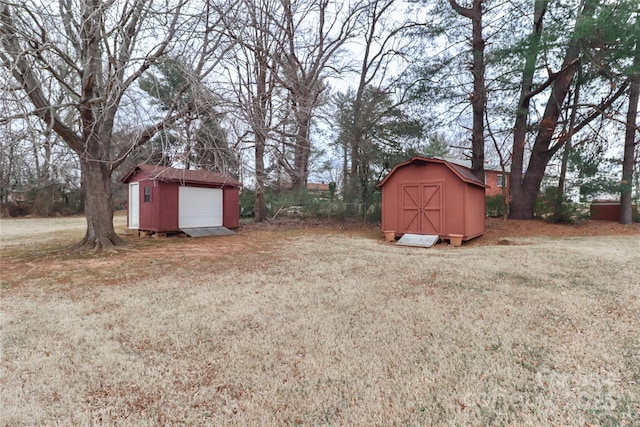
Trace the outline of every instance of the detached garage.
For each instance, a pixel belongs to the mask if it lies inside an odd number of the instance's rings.
[[[469,240],[485,233],[485,184],[476,178],[468,168],[435,158],[415,157],[407,161],[397,164],[385,178],[376,186],[382,190],[382,231],[394,231],[396,236],[407,234],[437,235],[442,239],[448,239],[452,236],[462,236],[462,240]]]
[[[239,190],[241,183],[220,173],[201,170],[185,170],[162,166],[139,164],[132,169],[122,180],[128,187],[128,228],[151,232],[160,233],[183,231],[191,234],[203,229],[221,227],[232,229],[239,227]]]

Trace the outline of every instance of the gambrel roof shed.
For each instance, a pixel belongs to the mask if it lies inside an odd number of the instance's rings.
[[[121,181],[128,185],[128,228],[159,233],[172,232],[181,230],[214,227],[239,228],[239,189],[242,183],[221,173],[203,170],[188,170],[156,165],[139,164],[132,168]]]
[[[481,235],[485,233],[485,184],[476,178],[468,168],[440,159],[417,156],[396,165],[384,179],[376,186],[382,190],[382,230],[387,231],[395,231],[396,235],[410,234],[438,235],[443,239],[448,239],[450,235],[462,235],[465,241]]]

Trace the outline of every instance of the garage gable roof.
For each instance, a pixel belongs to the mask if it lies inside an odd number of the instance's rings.
[[[396,164],[386,177],[375,186],[379,188],[382,187],[385,183],[394,173],[398,169],[416,162],[433,163],[442,164],[449,168],[450,170],[464,182],[485,188],[487,186],[472,174],[470,169],[460,165],[454,164],[442,159],[434,158],[430,158],[419,156],[415,156],[409,160]]]
[[[243,185],[238,181],[233,179],[221,173],[203,170],[195,170],[179,169],[171,167],[156,165],[138,164],[129,171],[120,182],[127,183],[141,171],[152,179],[167,182],[178,182],[182,184],[194,184],[230,187],[240,187]]]

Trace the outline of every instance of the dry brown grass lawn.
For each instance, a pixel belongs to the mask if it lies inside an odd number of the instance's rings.
[[[531,425],[640,425],[640,235],[548,238],[508,236],[512,245],[466,245],[461,248],[442,246],[430,250],[399,247],[382,241],[381,235],[367,231],[287,230],[246,230],[232,237],[193,239],[130,240],[129,247],[114,254],[78,258],[63,254],[36,255],[42,244],[31,240],[20,244],[18,234],[2,247],[0,419],[1,425],[233,425],[250,426]],[[2,241],[8,234],[8,222],[2,221]]]

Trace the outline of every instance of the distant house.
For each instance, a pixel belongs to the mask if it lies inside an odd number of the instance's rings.
[[[322,182],[320,183],[312,182],[308,182],[305,187],[306,191],[311,194],[320,195],[328,195],[330,191],[330,184]],[[277,184],[276,188],[281,191],[286,190],[292,190],[292,183],[288,181],[282,181]]]
[[[239,190],[241,183],[223,174],[202,170],[186,170],[154,165],[139,164],[130,170],[121,181],[128,185],[128,228],[143,231],[162,233],[212,227],[239,228]]]
[[[322,182],[324,183],[316,183],[309,182],[306,186],[307,191],[312,192],[329,192],[329,184]]]
[[[503,190],[509,191],[510,181],[510,175],[509,168],[505,171],[498,165],[485,164],[485,177],[484,182],[486,186],[485,191],[485,196],[489,197],[503,194]],[[445,158],[445,160],[451,163],[466,167],[467,168],[471,168],[471,160],[463,160],[451,158]]]
[[[485,190],[485,194],[487,197],[492,196],[502,195],[504,190],[509,191],[509,184],[510,176],[509,172],[503,172],[502,170],[490,169],[486,168],[485,171],[485,185],[487,185]]]

